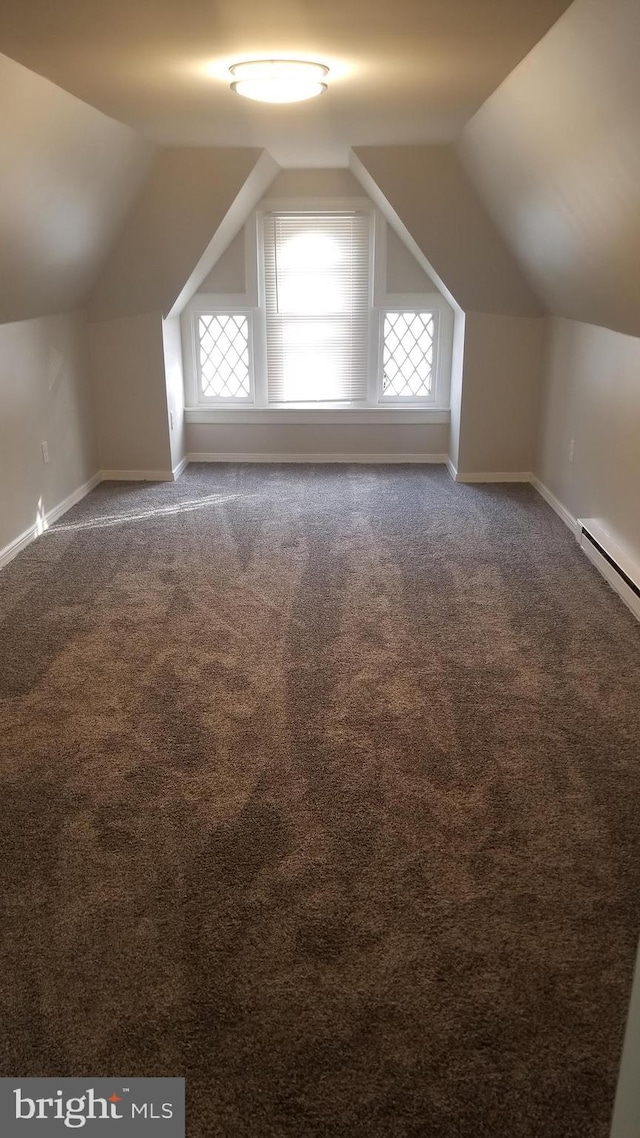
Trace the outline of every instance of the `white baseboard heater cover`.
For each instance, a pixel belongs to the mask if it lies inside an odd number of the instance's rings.
[[[597,522],[586,519],[578,521],[580,546],[595,566],[640,621],[640,570],[610,537],[607,533]]]

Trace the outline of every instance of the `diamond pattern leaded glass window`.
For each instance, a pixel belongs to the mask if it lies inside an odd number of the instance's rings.
[[[238,399],[249,398],[251,393],[249,354],[249,318],[243,314],[204,314],[199,316],[198,323],[199,355],[201,392],[205,397],[225,399]]]
[[[383,336],[383,369],[382,398],[430,398],[433,393],[433,372],[435,329],[435,317],[433,313],[406,312],[387,312],[384,317]]]

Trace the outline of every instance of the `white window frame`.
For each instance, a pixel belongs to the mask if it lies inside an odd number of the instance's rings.
[[[377,364],[376,387],[378,405],[392,407],[447,407],[449,402],[449,391],[452,356],[453,324],[453,312],[445,300],[437,293],[423,294],[386,294],[383,305],[377,309]],[[433,340],[432,393],[428,396],[385,397],[383,393],[384,325],[386,315],[398,312],[430,314],[434,317],[435,331]]]
[[[225,298],[218,295],[200,294],[191,307],[191,347],[194,363],[197,403],[202,406],[225,406],[230,407],[255,405],[255,362],[255,311],[244,306],[225,302]],[[223,315],[243,315],[247,321],[247,333],[249,364],[249,394],[245,396],[218,396],[206,394],[202,389],[202,382],[199,335],[199,318],[204,315],[218,316]]]
[[[291,213],[316,215],[320,213],[335,213],[342,214],[357,211],[367,214],[370,220],[368,314],[369,330],[369,374],[371,366],[371,339],[375,270],[375,246],[376,208],[373,202],[368,198],[328,199],[324,198],[282,199],[264,199],[256,213],[255,244],[255,255],[257,270],[258,307],[261,325],[263,372],[262,376],[263,392],[263,405],[274,413],[285,412],[289,409],[316,415],[324,410],[337,412],[362,411],[370,408],[369,385],[367,385],[367,399],[348,402],[319,401],[315,403],[304,403],[270,404],[268,400],[268,383],[266,313],[266,291],[264,245],[264,217],[271,213]]]
[[[416,294],[391,294],[386,292],[386,222],[372,201],[366,198],[270,198],[263,201],[244,226],[246,292],[241,294],[196,294],[185,308],[182,317],[182,333],[185,383],[186,421],[193,423],[365,423],[446,423],[450,422],[449,395],[453,334],[453,311],[440,293]],[[347,212],[356,209],[371,214],[369,322],[369,364],[366,400],[348,403],[269,404],[267,385],[265,280],[263,232],[264,215],[271,212],[318,213]],[[382,339],[385,313],[395,311],[430,312],[437,316],[438,332],[434,342],[434,390],[430,398],[382,398]],[[251,397],[234,398],[206,396],[200,392],[198,318],[202,314],[239,314],[248,317]]]

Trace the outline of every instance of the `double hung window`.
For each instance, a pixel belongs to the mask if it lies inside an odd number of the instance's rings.
[[[263,232],[268,401],[273,404],[314,402],[349,403],[365,401],[367,392],[370,298],[370,214],[355,213],[293,214],[271,213],[264,217]]]

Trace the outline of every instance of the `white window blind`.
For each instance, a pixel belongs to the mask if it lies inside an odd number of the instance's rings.
[[[366,213],[311,214],[271,213],[264,217],[265,289],[267,334],[268,398],[270,403],[305,402],[350,402],[366,400],[368,363],[370,220]]]

